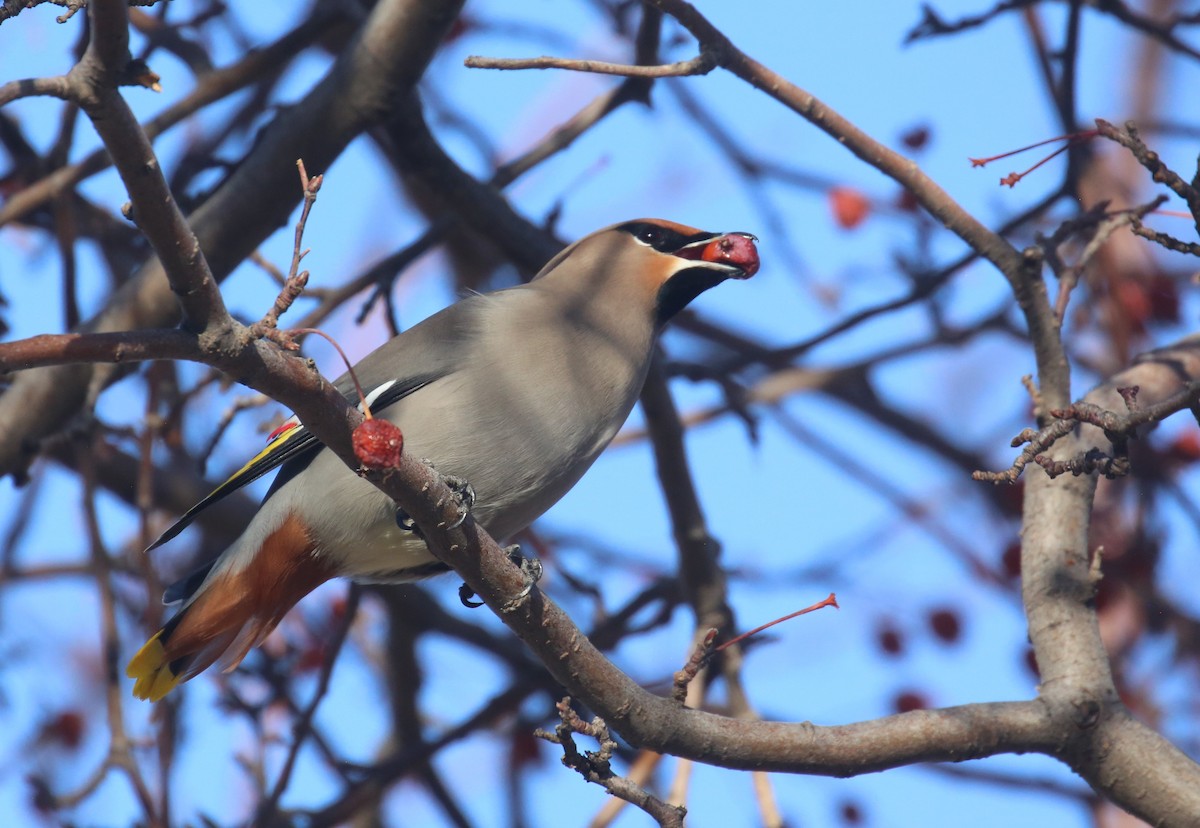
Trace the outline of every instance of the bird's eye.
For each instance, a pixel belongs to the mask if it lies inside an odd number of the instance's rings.
[[[667,253],[672,253],[687,242],[686,238],[670,228],[656,223],[646,222],[631,222],[620,227],[619,229],[629,234],[638,242],[660,252]]]
[[[638,232],[637,237],[639,240],[653,247],[657,247],[663,240],[663,233],[659,228],[653,227],[645,227]]]

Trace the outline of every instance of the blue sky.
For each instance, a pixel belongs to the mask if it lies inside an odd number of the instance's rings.
[[[1032,697],[1034,680],[1024,668],[1025,628],[1014,594],[977,583],[945,548],[882,499],[764,417],[758,445],[730,418],[691,431],[688,446],[706,513],[734,576],[731,600],[746,627],[769,620],[836,592],[843,607],[784,624],[746,659],[746,684],[763,716],[833,725],[885,715],[898,688],[920,689],[937,705]],[[902,294],[907,284],[890,266],[890,252],[910,245],[910,226],[879,215],[851,233],[835,225],[824,193],[767,186],[767,199],[751,200],[716,149],[682,119],[676,94],[658,88],[653,111],[629,105],[508,190],[515,206],[536,221],[562,203],[559,232],[570,239],[626,217],[658,215],[712,229],[752,231],[761,237],[762,272],[750,282],[724,285],[696,302],[699,312],[770,343],[793,342],[820,331],[846,313]],[[965,159],[1003,151],[1058,134],[1016,15],[1004,16],[983,29],[905,49],[902,36],[920,18],[918,3],[760,3],[747,9],[710,0],[698,4],[739,46],[893,146],[914,126],[931,125],[932,141],[916,159],[928,173],[980,219],[994,226],[1057,183],[1053,170],[1012,190],[997,187],[998,178],[1024,162],[973,171]],[[526,24],[554,29],[556,40],[471,33],[438,56],[431,74],[438,98],[473,118],[495,149],[495,158],[443,125],[441,133],[462,164],[479,173],[521,152],[614,80],[563,72],[490,72],[461,68],[465,55],[524,56],[546,53],[624,61],[625,47],[588,3],[468,3],[468,13],[487,22],[525,15]],[[0,760],[24,753],[46,711],[99,702],[82,697],[76,670],[85,670],[98,645],[96,600],[85,582],[6,587],[0,594],[0,652],[12,653],[0,689]],[[791,825],[834,825],[843,802],[860,802],[870,826],[987,826],[1091,824],[1079,805],[1051,796],[1000,789],[912,768],[847,780],[775,776],[777,797]],[[880,390],[913,414],[948,423],[928,402],[951,397],[961,445],[987,440],[997,466],[1006,465],[1008,439],[1024,424],[1026,402],[1018,379],[1033,366],[1021,344],[996,334],[958,350],[923,353],[892,363],[875,376]],[[994,562],[1016,528],[995,522],[975,483],[824,398],[801,395],[786,403],[787,413],[889,480],[982,558]],[[313,286],[332,285],[420,234],[424,226],[380,170],[374,148],[360,139],[329,171],[306,236]],[[616,448],[542,521],[545,532],[593,536],[652,569],[670,569],[674,552],[646,444]],[[681,82],[757,154],[891,201],[897,187],[766,96],[721,72]],[[202,811],[225,823],[244,813],[250,789],[228,754],[260,749],[247,727],[215,709],[215,686],[203,678],[190,684],[184,710],[190,731],[178,761],[175,808],[180,821]],[[7,313],[14,337],[61,329],[62,310],[44,292],[58,280],[54,244],[34,232],[0,228],[0,285],[18,314]],[[387,720],[361,654],[381,644],[380,623],[366,623],[339,665],[320,718],[345,750],[368,762]],[[503,676],[475,653],[443,640],[422,645],[430,734],[453,723],[486,699]],[[7,77],[65,72],[80,20],[58,27],[48,7],[25,12],[0,28],[0,63]],[[46,466],[34,526],[17,553],[21,563],[77,560],[81,556],[79,494],[68,475]],[[447,751],[437,763],[479,826],[505,825],[503,779],[482,771],[504,757],[494,740],[478,736]],[[1126,105],[1109,56],[1129,46],[1111,25],[1086,17],[1080,112],[1120,122]],[[559,766],[549,748],[536,774],[531,825],[582,824],[606,797]],[[698,767],[689,802],[691,826],[753,824],[749,776]],[[857,330],[810,354],[809,366],[839,366],[925,334],[929,319],[910,311]],[[691,620],[680,612],[668,628],[620,647],[618,662],[638,679],[659,678],[685,658]],[[957,277],[945,306],[949,320],[966,323],[1005,303],[1008,289],[998,273],[978,265]],[[454,299],[432,254],[403,277],[395,296],[406,324]],[[163,78],[163,95],[129,89],[127,99],[144,119],[189,90],[187,68],[163,53],[151,63]],[[252,265],[243,265],[224,285],[227,302],[250,318],[274,298],[275,286]],[[133,805],[127,786],[115,776],[75,814],[82,824],[118,824]],[[43,757],[64,790],[84,780],[103,753],[106,736],[97,723],[79,755]],[[257,413],[236,423],[210,465],[210,475],[234,470],[259,442]],[[439,825],[440,813],[418,786],[406,782],[388,796],[399,823]],[[1085,787],[1056,762],[1039,757],[1000,757],[978,767]],[[306,754],[287,804],[319,805],[336,792],[314,757]],[[327,325],[352,356],[366,354],[385,336],[377,318],[354,330],[351,309]],[[57,103],[24,100],[12,108],[33,140],[45,147],[57,130]],[[923,631],[927,612],[940,606],[962,610],[966,624],[962,642],[948,649]],[[106,497],[101,505],[106,540],[117,548],[137,530],[133,516]],[[30,821],[22,773],[0,774],[0,812]],[[99,412],[114,422],[136,418],[142,403],[133,387],[105,394]],[[910,634],[904,659],[881,660],[874,638],[884,618]],[[265,42],[287,22],[246,4],[238,12],[252,42]],[[310,57],[290,69],[281,99],[300,97],[328,64]],[[125,200],[111,171],[85,182],[83,192],[113,210]],[[680,382],[672,386],[685,412],[719,402],[717,388]],[[86,311],[104,299],[92,252],[82,249]],[[23,494],[0,482],[0,529],[15,517]],[[272,236],[261,251],[280,265],[290,256],[291,230]],[[844,554],[854,556],[823,581],[777,573],[800,573]],[[604,584],[610,610],[643,584],[615,579]],[[334,584],[304,603],[300,611],[317,616],[343,589]],[[561,564],[577,573],[596,566],[585,550],[566,548]],[[158,145],[166,170],[177,156],[186,124]],[[430,584],[448,609],[459,613],[453,577]],[[329,374],[341,373],[329,349],[311,342],[306,348]],[[963,249],[954,239],[937,237],[932,253],[945,262]],[[223,36],[215,38],[217,64],[233,60],[241,50]],[[686,356],[696,343],[674,333],[666,341],[672,355]],[[129,701],[134,730],[145,735],[147,707]],[[552,568],[543,586],[557,599],[570,599]],[[96,141],[84,124],[74,151],[81,157]],[[230,396],[207,395],[201,404],[223,411]],[[210,434],[197,421],[192,445],[202,445]],[[788,229],[787,238],[763,231],[771,220]],[[591,608],[578,601],[568,607],[584,622]],[[500,629],[482,610],[469,620]],[[1044,12],[1051,32],[1058,9]],[[668,57],[690,57],[690,44]]]

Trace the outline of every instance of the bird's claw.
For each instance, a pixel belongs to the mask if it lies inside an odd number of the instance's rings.
[[[484,606],[484,602],[474,600],[477,594],[469,585],[464,582],[459,588],[458,593],[460,602],[464,607],[472,609],[478,608]]]
[[[476,496],[473,488],[465,479],[447,474],[443,479],[457,501],[457,518],[451,523],[443,524],[441,528],[451,530],[459,527],[464,522],[475,502]],[[422,534],[414,519],[402,508],[397,507],[395,514],[396,525],[403,530],[415,534],[419,539],[424,539]],[[434,468],[427,459],[426,464]],[[439,508],[444,503],[438,503]]]
[[[543,573],[543,567],[539,558],[524,556],[519,545],[513,544],[504,550],[510,561],[522,571],[530,585],[535,584],[541,580]]]
[[[467,480],[453,475],[447,475],[442,478],[457,500],[458,515],[456,520],[443,528],[450,530],[457,528],[464,523],[477,498],[475,492]]]
[[[512,563],[518,567],[522,573],[526,582],[524,588],[515,596],[503,604],[500,608],[500,613],[511,613],[518,609],[530,595],[534,587],[543,575],[543,566],[538,558],[524,556],[519,545],[514,544],[504,550]]]
[[[538,558],[528,558],[523,555],[519,545],[514,544],[504,550],[512,563],[520,569],[525,578],[526,584],[519,594],[504,603],[500,608],[501,613],[509,613],[515,611],[530,595],[534,586],[541,578],[543,574],[543,566]],[[459,597],[462,604],[469,608],[479,608],[484,602],[473,600],[477,594],[465,583],[459,587]]]
[[[397,526],[404,531],[410,532],[423,540],[423,534],[413,518],[407,512],[401,508],[397,507],[395,513],[395,521]]]

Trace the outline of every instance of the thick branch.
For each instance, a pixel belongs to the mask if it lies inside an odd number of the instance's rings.
[[[219,289],[195,236],[171,194],[150,142],[118,90],[118,81],[129,61],[127,4],[122,0],[92,0],[90,6],[91,40],[84,56],[68,75],[73,99],[81,105],[102,139],[133,203],[133,217],[154,249],[183,312],[185,326],[194,332],[206,331],[213,323],[221,327],[212,333],[223,333],[228,316]]]
[[[161,359],[179,359],[202,361],[202,355],[195,336],[181,330],[168,329],[130,332],[46,334],[0,344],[0,374],[33,368],[81,363],[119,363]]]
[[[922,761],[956,761],[1007,752],[1035,751],[1053,754],[1061,740],[1060,725],[1050,719],[1038,701],[983,704],[907,713],[852,725],[821,727],[810,724],[741,721],[687,708],[671,700],[650,694],[606,659],[558,606],[535,587],[530,590],[522,572],[512,564],[504,550],[470,518],[452,529],[459,517],[457,500],[436,473],[418,459],[405,455],[397,468],[367,475],[417,521],[434,553],[451,567],[535,653],[555,678],[573,696],[584,702],[632,744],[724,767],[841,776],[859,774]]]
[[[1025,537],[1031,571],[1026,576],[1031,632],[1040,662],[1046,658],[1041,699],[1029,702],[1000,702],[909,713],[843,726],[739,721],[687,708],[649,693],[610,663],[555,604],[528,583],[503,550],[469,518],[458,526],[458,502],[433,470],[405,455],[397,468],[370,476],[419,523],[429,544],[536,654],[567,691],[593,709],[635,745],[725,767],[845,776],[925,761],[958,761],[1006,752],[1040,752],[1061,758],[1125,808],[1167,824],[1181,824],[1200,811],[1200,769],[1160,736],[1131,718],[1117,699],[1088,602],[1092,586],[1086,548],[1086,513],[1092,484],[1088,478],[1046,485],[1040,496],[1057,523],[1066,525],[1067,536],[1046,532],[1035,515]],[[1181,361],[1200,372],[1199,337],[1170,352],[1161,352],[1104,387],[1156,384],[1169,395],[1181,380]],[[1072,544],[1064,561],[1038,547],[1046,543]]]
[[[1022,538],[1023,599],[1042,681],[1040,694],[1060,721],[1075,723],[1065,730],[1061,755],[1083,778],[1123,807],[1155,824],[1176,825],[1191,824],[1200,812],[1200,768],[1157,733],[1132,718],[1117,696],[1106,652],[1098,630],[1093,600],[1096,585],[1088,539],[1090,511],[1096,484],[1095,476],[1065,476],[1052,480],[1041,472],[1027,476],[1025,495],[1025,526]],[[1200,337],[1191,337],[1174,346],[1147,354],[1134,365],[1089,393],[1084,401],[1111,410],[1123,410],[1126,404],[1117,389],[1139,385],[1138,403],[1150,407],[1177,395],[1200,377]],[[1105,451],[1110,446],[1101,428],[1082,424],[1077,433],[1059,441],[1054,448],[1057,457],[1072,457],[1095,447]]]

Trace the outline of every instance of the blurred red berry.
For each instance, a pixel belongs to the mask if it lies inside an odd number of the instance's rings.
[[[999,486],[993,490],[997,503],[1004,514],[1009,516],[1020,517],[1023,513],[1024,480],[1019,480],[1014,483]]]
[[[961,634],[961,624],[959,616],[955,611],[948,609],[941,609],[931,613],[929,617],[930,626],[935,636],[948,644],[956,643]]]
[[[888,655],[899,655],[903,649],[903,639],[901,634],[898,629],[890,625],[881,628],[878,633],[878,643],[881,650]]]
[[[894,705],[897,712],[902,713],[926,709],[930,706],[924,695],[913,691],[907,691],[898,694],[895,700]]]
[[[80,712],[68,710],[60,713],[43,723],[38,735],[38,743],[43,744],[55,744],[71,749],[77,748],[81,743],[85,729],[86,723]]]
[[[323,668],[328,655],[327,649],[323,643],[314,641],[302,650],[293,668],[293,672],[298,675],[317,671]]]
[[[1156,274],[1150,278],[1147,288],[1152,317],[1159,322],[1176,323],[1180,321],[1180,300],[1178,284],[1175,280],[1163,274]]]
[[[830,204],[836,223],[844,229],[854,229],[864,221],[871,211],[871,204],[868,198],[857,190],[847,187],[834,187],[829,192]]]
[[[1167,451],[1174,460],[1189,463],[1200,460],[1200,434],[1192,429],[1180,436],[1168,446]]]
[[[338,623],[344,618],[347,608],[347,601],[344,594],[333,599],[329,605],[329,610],[332,622]]]
[[[911,150],[919,150],[924,148],[928,144],[931,134],[929,127],[922,125],[910,129],[901,136],[901,140],[904,146]]]
[[[1119,315],[1125,319],[1132,331],[1139,333],[1144,332],[1146,324],[1152,316],[1152,307],[1147,286],[1140,281],[1126,278],[1119,281],[1112,287],[1112,298],[1119,310]]]
[[[1002,555],[1002,564],[1005,574],[1012,578],[1016,578],[1020,576],[1021,572],[1021,544],[1019,539],[1010,543],[1005,549]]]
[[[510,745],[510,761],[512,767],[520,767],[538,763],[540,760],[543,741],[535,737],[529,728],[518,727],[513,729]]]
[[[919,209],[920,205],[915,196],[909,189],[901,189],[895,201],[895,206],[901,211],[910,213],[915,212]]]
[[[1040,678],[1040,672],[1037,664],[1036,655],[1032,648],[1027,648],[1024,655],[1024,663],[1027,670],[1036,678]]]

